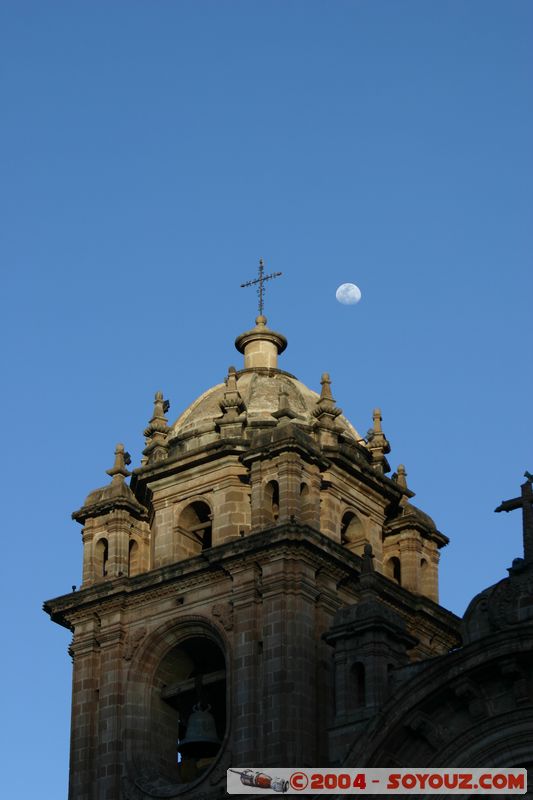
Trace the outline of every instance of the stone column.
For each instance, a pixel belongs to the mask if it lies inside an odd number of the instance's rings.
[[[106,517],[105,526],[109,549],[107,569],[108,575],[111,578],[128,575],[129,535],[134,519],[127,511],[115,509]]]
[[[419,534],[413,530],[408,530],[401,533],[399,537],[399,542],[401,569],[401,585],[408,590],[414,593],[420,594],[420,565],[422,548]]]

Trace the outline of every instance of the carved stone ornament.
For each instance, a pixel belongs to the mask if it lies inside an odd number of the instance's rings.
[[[233,626],[233,607],[231,603],[215,603],[212,608],[212,615],[219,620],[226,631],[232,630]]]
[[[407,723],[407,727],[414,732],[425,739],[432,748],[438,751],[448,742],[451,736],[449,729],[442,725],[434,722],[432,719],[422,712],[419,711],[414,713]]]

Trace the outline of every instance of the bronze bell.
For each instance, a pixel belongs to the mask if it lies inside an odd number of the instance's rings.
[[[199,703],[194,706],[187,723],[186,733],[184,739],[178,742],[177,750],[184,758],[193,758],[198,759],[213,756],[218,750],[221,744],[217,734],[215,720],[210,711],[211,705],[203,706]]]

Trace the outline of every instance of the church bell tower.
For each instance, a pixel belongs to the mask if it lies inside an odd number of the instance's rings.
[[[206,800],[224,797],[228,767],[322,766],[339,764],[365,721],[387,699],[395,668],[446,651],[458,643],[457,619],[438,605],[438,558],[447,540],[429,516],[414,506],[403,465],[388,478],[390,446],[383,431],[381,411],[375,409],[370,432],[363,438],[337,407],[328,373],[322,375],[318,394],[279,367],[278,358],[288,345],[284,336],[269,328],[261,310],[254,327],[237,337],[236,348],[245,358],[241,368],[229,367],[223,381],[206,391],[170,424],[168,401],[157,391],[140,466],[132,468],[123,444],[117,445],[107,485],[90,493],[73,518],[82,525],[83,581],[79,590],[44,603],[52,620],[72,630],[73,686],[69,800],[144,800],[175,797]]]

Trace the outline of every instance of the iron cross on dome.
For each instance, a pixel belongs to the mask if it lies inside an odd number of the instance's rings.
[[[533,562],[533,475],[526,471],[524,474],[526,480],[521,486],[521,496],[508,500],[502,502],[494,511],[499,512],[505,511],[508,512],[517,509],[522,509],[523,529],[524,560],[527,565]]]
[[[264,275],[264,263],[262,257],[259,261],[259,265],[258,278],[241,284],[241,289],[250,286],[258,285],[257,292],[259,300],[258,305],[259,311],[259,315],[263,316],[264,300],[264,283],[268,280],[281,276],[282,272],[275,272],[268,275]]]

